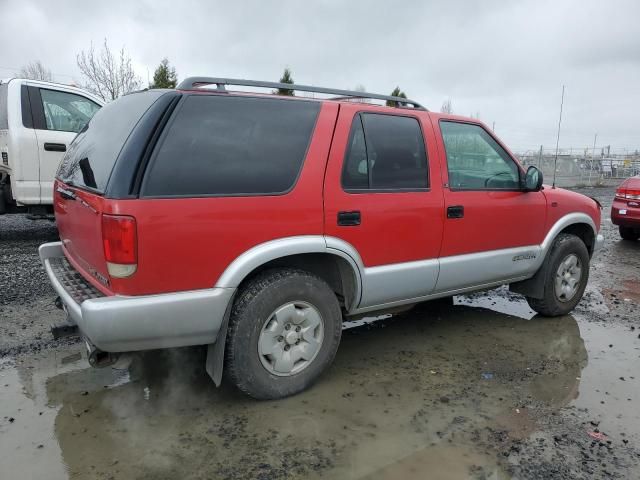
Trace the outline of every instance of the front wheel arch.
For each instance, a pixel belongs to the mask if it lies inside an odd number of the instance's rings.
[[[591,225],[584,223],[575,223],[567,226],[558,233],[551,241],[548,248],[546,250],[544,258],[540,267],[532,277],[523,281],[512,283],[509,286],[510,291],[524,295],[524,296],[536,299],[542,299],[544,295],[545,280],[548,274],[549,262],[549,258],[554,244],[561,235],[566,234],[573,235],[579,238],[585,245],[589,253],[589,257],[593,256],[596,234]]]

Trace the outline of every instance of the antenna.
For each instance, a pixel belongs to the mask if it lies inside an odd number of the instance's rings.
[[[558,126],[557,137],[556,149],[554,162],[554,166],[553,181],[552,188],[555,188],[556,180],[557,165],[559,145],[560,130],[562,117],[563,105],[564,94],[565,90],[565,86],[563,84],[562,88],[562,92],[560,110],[559,122]]]

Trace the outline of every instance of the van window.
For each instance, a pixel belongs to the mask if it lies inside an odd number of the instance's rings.
[[[66,92],[46,89],[40,89],[40,91],[46,124],[46,129],[50,130],[72,132],[79,132],[89,121],[100,108],[98,104],[82,96]]]
[[[157,146],[141,188],[144,196],[201,196],[264,195],[285,193],[293,187],[301,168],[320,107],[320,102],[309,101],[215,95],[190,95],[183,100]]]
[[[361,113],[354,118],[348,149],[343,168],[342,179],[343,188],[348,191],[353,190],[416,190],[425,189],[429,187],[428,168],[424,141],[418,120],[413,117],[381,114]]]
[[[3,83],[5,84],[0,84],[0,129],[8,129],[8,105],[7,101],[8,91],[8,83]]]
[[[138,121],[156,100],[166,92],[160,91],[141,92],[124,96],[102,107],[70,144],[58,170],[57,177],[62,181],[68,184],[93,190],[102,193],[105,189],[112,170],[121,149]]]

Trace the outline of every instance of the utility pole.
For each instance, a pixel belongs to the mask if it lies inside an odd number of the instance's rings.
[[[495,134],[495,121],[493,121],[492,126],[492,130]]]
[[[538,161],[538,167],[541,171],[542,169],[542,163],[543,149],[543,145],[540,146]]]
[[[594,140],[592,153],[591,166],[589,174],[589,184],[591,187],[591,179],[593,168],[594,159],[595,155],[595,149],[597,137],[597,132],[594,137]]]

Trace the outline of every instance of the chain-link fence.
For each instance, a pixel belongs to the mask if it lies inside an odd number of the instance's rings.
[[[557,186],[583,186],[616,185],[626,178],[640,174],[640,156],[636,154],[632,155],[600,156],[593,157],[587,156],[575,156],[565,153],[559,154],[556,163],[555,154],[529,152],[517,156],[525,166],[534,165],[542,170],[546,183],[552,183],[554,175],[554,165],[556,182]]]

